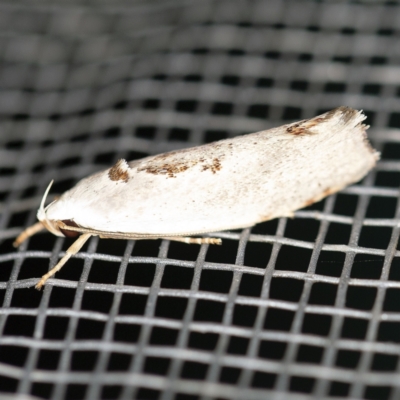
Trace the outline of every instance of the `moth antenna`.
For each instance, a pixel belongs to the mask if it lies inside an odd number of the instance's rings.
[[[55,180],[51,180],[43,196],[37,215],[39,220],[43,220],[43,219],[47,221],[47,217],[45,211],[44,205],[49,192],[54,181]]]
[[[22,243],[28,238],[32,236],[36,233],[44,229],[45,225],[41,222],[44,220],[47,222],[48,226],[52,226],[48,221],[45,211],[44,206],[46,199],[54,180],[52,180],[48,186],[41,201],[39,209],[37,213],[37,218],[40,220],[37,223],[25,229],[16,239],[13,243],[13,247],[18,247]]]
[[[49,192],[54,181],[55,180],[51,180],[51,181],[48,186],[45,192],[40,205],[40,209],[44,211],[44,205]]]

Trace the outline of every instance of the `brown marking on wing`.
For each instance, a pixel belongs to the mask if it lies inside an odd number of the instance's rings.
[[[214,143],[204,146],[204,152],[198,153],[188,158],[188,153],[194,149],[187,149],[161,154],[152,158],[143,164],[138,168],[138,172],[144,172],[156,175],[165,175],[170,178],[176,178],[177,174],[182,173],[191,168],[199,165],[201,171],[206,171],[208,170],[215,174],[218,171],[222,169],[222,163],[223,155],[215,151],[221,146],[217,143]],[[208,148],[211,150],[208,152]]]
[[[121,159],[117,161],[117,163],[109,170],[108,175],[111,181],[120,181],[128,182],[129,178],[129,171],[130,167],[124,159]]]
[[[156,165],[149,164],[148,166],[141,168],[138,169],[138,171],[144,171],[151,174],[158,175],[166,175],[171,178],[177,177],[176,176],[176,174],[186,171],[191,166],[190,163],[185,162],[187,163],[170,163],[154,164]]]
[[[202,167],[202,171],[206,171],[209,170],[214,174],[222,168],[221,163],[221,162],[218,158],[214,158],[211,163],[207,164],[204,164]]]
[[[325,120],[325,118],[321,117],[317,117],[312,119],[301,121],[290,126],[286,129],[287,133],[297,136],[301,136],[315,134],[315,132],[312,132],[310,129],[315,126],[319,124]]]
[[[358,111],[346,106],[341,106],[329,111],[323,115],[324,120],[328,120],[332,118],[335,114],[340,113],[340,117],[344,124],[346,124],[353,119],[358,112]]]
[[[342,106],[326,112],[326,113],[311,119],[300,121],[286,128],[287,133],[297,136],[300,136],[308,134],[316,134],[311,129],[317,125],[332,119],[335,115],[340,114],[341,123],[345,125],[351,121],[359,111],[343,106]],[[367,126],[364,127],[367,128]]]

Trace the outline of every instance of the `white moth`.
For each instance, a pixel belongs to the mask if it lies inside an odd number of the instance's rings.
[[[175,151],[128,162],[120,160],[111,168],[83,179],[73,188],[44,208],[45,200],[51,185],[47,188],[37,214],[39,222],[23,231],[14,243],[16,247],[30,236],[45,228],[57,236],[79,236],[56,266],[43,276],[36,286],[37,290],[65,264],[70,257],[78,252],[90,236],[97,235],[102,238],[127,239],[154,239],[161,238],[190,243],[221,244],[220,238],[192,238],[188,236],[224,230],[248,227],[260,222],[283,216],[292,216],[295,210],[309,205],[361,179],[375,164],[380,155],[370,146],[365,132],[368,127],[361,122],[366,118],[361,112],[345,107],[340,107],[317,117],[263,131],[192,148]]]

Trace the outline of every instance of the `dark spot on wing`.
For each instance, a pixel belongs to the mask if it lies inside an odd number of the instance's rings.
[[[129,171],[130,167],[124,159],[119,159],[116,164],[109,170],[108,175],[111,181],[120,181],[128,182],[129,176]]]

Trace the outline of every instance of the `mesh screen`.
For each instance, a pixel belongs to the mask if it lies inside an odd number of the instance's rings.
[[[400,399],[400,251],[398,243],[400,224],[399,190],[400,182],[400,6],[395,2],[352,2],[284,0],[235,1],[82,1],[0,2],[0,236],[1,240],[0,263],[0,393],[9,399],[156,399],[165,400],[350,398],[355,399]],[[108,167],[120,158],[133,159],[247,133],[314,116],[343,104],[366,111],[373,145],[383,154],[380,163],[363,181],[295,214],[295,218],[274,220],[240,231],[222,232],[223,246],[191,245],[166,241],[101,240],[94,238],[39,292],[33,289],[39,277],[57,262],[72,241],[42,232],[14,250],[12,240],[25,227],[33,223],[39,202],[50,179],[56,179],[51,194],[60,194],[89,174]]]

